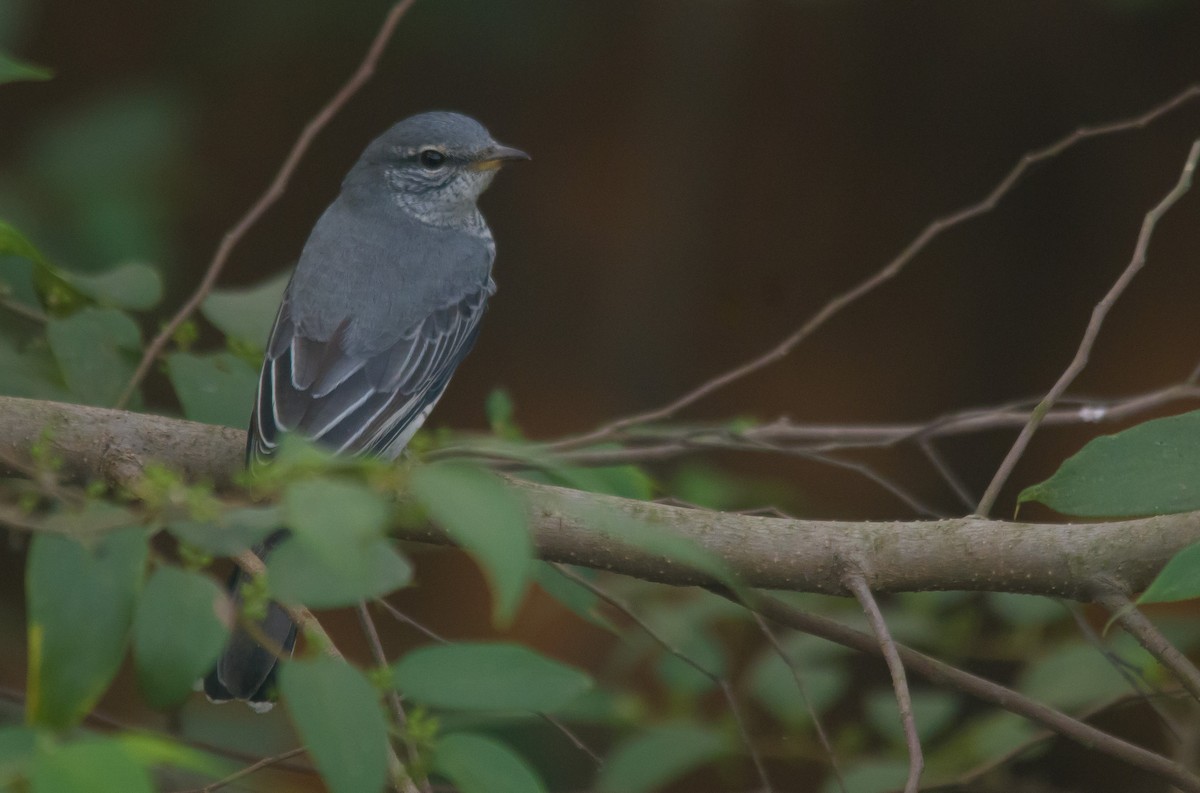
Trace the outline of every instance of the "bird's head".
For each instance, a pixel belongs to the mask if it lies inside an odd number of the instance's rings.
[[[476,213],[475,203],[501,166],[510,161],[530,159],[524,152],[498,143],[480,123],[466,116],[450,112],[429,112],[407,118],[395,125],[370,144],[347,178],[347,184],[386,189],[396,203],[418,219],[437,225],[452,225],[470,218]]]

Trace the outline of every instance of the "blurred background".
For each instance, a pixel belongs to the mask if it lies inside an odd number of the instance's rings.
[[[498,139],[531,152],[534,162],[504,171],[482,202],[498,242],[496,295],[477,347],[438,406],[433,425],[486,429],[485,398],[497,386],[509,390],[526,434],[548,439],[659,405],[775,344],[832,298],[887,263],[933,219],[982,198],[1022,155],[1084,125],[1136,115],[1200,79],[1200,4],[1183,0],[1010,0],[1003,2],[820,0],[520,0],[417,0],[371,80],[318,138],[282,198],[234,252],[220,285],[251,285],[287,269],[363,146],[397,119],[426,109],[454,109],[478,117]],[[163,319],[193,290],[223,233],[267,186],[300,129],[355,68],[389,4],[273,0],[173,3],[0,0],[0,48],[55,71],[53,80],[0,88],[0,212],[60,264],[85,271],[141,260],[161,269],[167,285]],[[1143,215],[1171,187],[1200,125],[1200,102],[1136,132],[1087,142],[1031,172],[993,212],[943,235],[891,283],[845,311],[783,361],[701,402],[684,417],[844,423],[909,421],[1045,393],[1071,358],[1094,305],[1129,261]],[[1184,198],[1158,227],[1146,269],[1113,311],[1074,393],[1117,397],[1183,380],[1200,358],[1196,319],[1200,290],[1200,195]],[[776,456],[708,455],[654,470],[663,481],[710,466],[766,481],[777,505],[808,517],[862,519],[912,517],[905,504],[853,472]],[[457,636],[487,632],[486,608],[458,609],[487,596],[473,567],[439,553],[427,560],[411,609],[427,618],[455,614]],[[561,628],[561,614],[533,599],[515,633],[569,661],[586,663],[605,638],[599,630]],[[995,513],[1010,515],[1016,490],[1046,477],[1095,431],[1043,431],[1019,467]],[[978,496],[1014,435],[994,432],[945,444],[948,461]],[[863,458],[942,510],[960,509],[929,467],[903,453]],[[19,563],[7,556],[0,613],[16,638],[21,630]],[[147,386],[148,409],[180,412],[161,372]],[[22,674],[4,654],[0,679],[17,686]],[[198,346],[220,342],[204,325]]]

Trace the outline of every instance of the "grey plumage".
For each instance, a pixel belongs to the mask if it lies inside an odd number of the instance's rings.
[[[315,225],[286,290],[267,347],[247,443],[248,460],[270,459],[283,433],[295,433],[342,454],[368,454],[392,458],[398,456],[439,399],[452,374],[474,344],[487,300],[496,291],[490,270],[496,253],[492,235],[475,203],[504,161],[528,158],[523,152],[499,145],[481,124],[456,113],[439,112],[417,115],[398,123],[370,144],[343,181],[341,192]],[[211,698],[261,699],[275,663],[237,636],[205,684]],[[295,628],[287,620],[288,634],[276,624],[268,635],[290,650]]]

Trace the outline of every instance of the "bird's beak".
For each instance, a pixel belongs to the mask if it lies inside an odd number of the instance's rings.
[[[530,155],[518,149],[500,145],[496,145],[482,153],[481,157],[469,166],[475,170],[492,170],[497,169],[509,161],[522,160],[531,160]]]

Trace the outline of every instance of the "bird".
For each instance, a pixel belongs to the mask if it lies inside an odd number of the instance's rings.
[[[283,435],[297,435],[336,454],[397,459],[437,403],[456,369],[474,345],[487,302],[497,289],[491,273],[497,247],[476,202],[504,164],[530,158],[524,151],[498,143],[480,122],[456,112],[437,111],[418,114],[398,122],[368,145],[342,183],[340,192],[314,225],[286,287],[266,347],[247,436],[246,457],[248,466],[271,461]],[[289,655],[295,643],[296,625],[279,604],[271,602],[256,631],[236,629],[202,687],[211,701],[244,700],[256,710],[269,709],[280,648]],[[253,550],[262,558],[287,535],[280,530]],[[244,572],[235,569],[228,586],[236,599]]]

